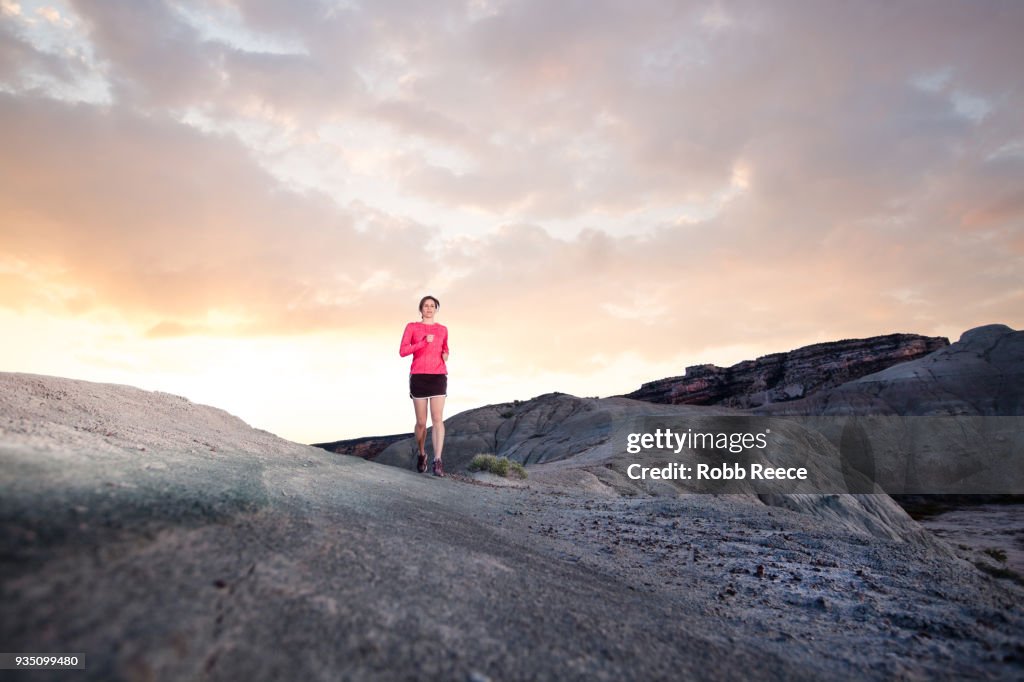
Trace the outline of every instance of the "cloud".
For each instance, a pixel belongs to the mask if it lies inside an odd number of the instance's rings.
[[[81,75],[81,70],[75,62],[60,55],[37,48],[13,22],[0,21],[0,84],[6,84],[10,87],[32,86],[34,80],[43,77],[66,83]]]
[[[159,0],[74,0],[74,7],[88,29],[97,56],[105,65],[121,105],[160,110],[185,111],[191,108],[211,111],[220,117],[240,115],[292,125],[311,125],[336,115],[361,85],[344,54],[344,48],[330,48],[326,54],[284,53],[242,49],[216,36],[203,35],[190,16]],[[345,36],[340,34],[334,37],[344,44]]]
[[[439,295],[465,343],[526,371],[591,371],[627,352],[660,362],[741,341],[778,351],[813,340],[899,331],[939,332],[997,319],[1020,326],[1023,168],[1015,148],[1023,137],[1018,69],[1024,58],[1016,33],[1024,14],[1020,3],[994,3],[983,12],[961,3],[881,5],[861,3],[647,2],[440,4],[392,1],[337,8],[323,3],[225,2],[211,20],[192,2],[189,16],[164,3],[74,1],[74,10],[114,88],[110,107],[62,104],[25,88],[0,96],[0,218],[3,249],[23,264],[0,269],[0,301],[13,308],[44,286],[32,305],[83,313],[116,309],[153,337],[208,334],[247,335],[390,328],[403,300],[416,301],[425,289]],[[14,79],[31,70],[64,68],[24,38],[0,41],[0,77]],[[371,162],[328,181],[326,167],[352,139]],[[314,151],[322,138],[334,145],[300,168],[278,166],[299,141]],[[473,236],[455,236],[444,225],[464,208],[480,223]],[[288,53],[256,50],[253,35],[293,45]],[[279,128],[279,134],[233,134],[253,121]],[[211,122],[204,133],[181,122],[194,109]],[[964,97],[986,103],[984,116],[964,115]],[[298,191],[305,174],[323,191]],[[218,31],[202,29],[205,20],[223,22]]]
[[[385,99],[376,103],[369,115],[376,120],[390,124],[400,131],[411,135],[440,140],[459,146],[469,133],[465,125],[418,102],[396,99]]]
[[[735,164],[752,159],[777,192],[792,194],[825,173],[839,184],[870,192],[872,202],[884,203],[922,170],[942,161],[980,122],[963,115],[963,98],[1016,112],[1019,95],[1005,90],[1022,55],[1010,28],[1023,10],[1005,2],[989,13],[970,11],[959,2],[879,7],[857,3],[700,3],[648,2],[627,8],[615,2],[581,3],[516,2],[496,5],[481,19],[473,6],[454,2],[423,8],[420,3],[394,2],[338,7],[314,1],[288,5],[262,1],[229,3],[241,28],[295,42],[303,51],[286,55],[246,51],[199,35],[198,29],[159,2],[105,3],[77,0],[76,7],[88,20],[98,52],[105,57],[126,101],[156,106],[203,108],[217,116],[248,116],[311,132],[326,124],[388,124],[402,135],[430,141],[437,149],[464,160],[458,168],[436,163],[434,153],[411,144],[399,151],[403,191],[445,208],[472,207],[497,214],[504,220],[566,219],[596,209],[622,214],[640,207],[672,209],[687,203],[708,203],[729,187]],[[921,92],[912,81],[937,69],[949,69],[947,92]]]
[[[1,140],[6,152],[0,162],[2,231],[4,252],[59,273],[58,284],[72,283],[101,305],[135,316],[188,326],[206,319],[211,311],[222,311],[234,321],[226,331],[300,332],[342,324],[350,309],[363,305],[358,285],[376,271],[394,271],[399,291],[422,284],[411,273],[423,259],[429,231],[356,208],[341,209],[324,196],[287,191],[257,165],[237,141],[202,134],[175,121],[87,106],[1,94],[0,99]],[[358,226],[371,222],[374,229],[361,231]]]
[[[69,27],[72,23],[69,19],[65,18],[61,15],[60,11],[55,8],[47,6],[36,9],[36,14],[40,16],[51,24]]]

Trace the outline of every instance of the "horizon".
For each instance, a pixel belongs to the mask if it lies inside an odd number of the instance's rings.
[[[770,352],[753,358],[749,358],[725,365],[719,365],[715,363],[702,363],[696,367],[714,366],[722,370],[743,362],[755,362],[767,356],[783,354],[806,348],[810,346],[851,341],[866,340],[894,335],[915,335],[908,332],[893,332],[891,333],[857,339],[846,338],[820,342],[797,347],[786,351]],[[463,412],[469,411],[490,405],[517,402],[524,402],[535,399],[548,394],[559,394],[574,395],[565,391],[552,390],[525,397],[515,398],[495,403],[488,403],[477,405],[472,405],[455,413],[447,413],[445,417],[446,420]],[[387,433],[367,433],[320,441],[316,442],[322,444],[367,438],[372,438],[413,434],[409,431],[398,431]],[[681,378],[688,376],[688,370],[695,366],[686,366],[680,374],[642,380],[636,387],[637,390],[648,383],[666,379]],[[588,397],[601,399],[623,395],[623,393],[588,396],[576,395],[574,396],[580,398]],[[957,339],[946,336],[938,335],[929,338],[945,338],[950,344],[956,343]],[[112,383],[116,385],[125,385],[136,388],[144,388],[133,384],[118,382],[103,382],[96,383]],[[57,377],[75,380],[92,381],[78,377]],[[157,388],[145,389],[157,392],[168,392]],[[314,441],[294,441],[313,445]],[[209,407],[225,409],[218,405],[208,404]],[[248,424],[255,428],[261,428],[256,424]],[[193,403],[204,404],[199,401],[192,400]],[[994,326],[1002,323],[989,323]],[[53,375],[44,375],[36,374],[40,376],[55,376]],[[280,437],[281,434],[274,433]],[[964,330],[965,333],[971,330]]]
[[[1022,83],[1024,3],[923,2],[897,5],[740,1],[558,4],[493,0],[373,3],[303,1],[284,5],[248,0],[0,2],[0,328],[4,371],[54,375],[163,391],[226,410],[254,426],[303,444],[411,432],[413,421],[399,339],[423,294],[441,299],[437,320],[451,331],[450,391],[444,415],[556,391],[582,396],[622,394],[700,364],[728,365],[817,343],[901,333],[957,339],[965,330],[992,323],[1024,328],[1024,90]]]

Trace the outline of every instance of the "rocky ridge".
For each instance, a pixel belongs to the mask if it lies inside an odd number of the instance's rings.
[[[688,368],[685,375],[645,383],[639,390],[620,397],[660,404],[676,404],[741,409],[763,409],[780,404],[793,404],[795,411],[810,409],[804,398],[879,371],[916,359],[949,345],[948,339],[910,334],[891,334],[882,336],[814,344],[786,352],[773,353],[726,368],[703,364]],[[450,465],[463,466],[477,453],[498,454],[530,465],[559,452],[568,457],[594,444],[593,438],[571,443],[576,437],[557,434],[553,443],[546,435],[570,416],[591,412],[610,403],[593,398],[580,398],[562,393],[551,393],[524,400],[492,404],[456,415],[444,421],[450,429],[445,445]],[[406,466],[412,450],[412,433],[394,435],[353,438],[315,445],[336,454],[375,459],[386,454],[381,462]],[[612,416],[607,410],[591,418],[607,422],[598,431],[606,437]]]
[[[765,405],[752,411],[759,414],[844,416],[849,415],[949,416],[1009,417],[1024,416],[1024,333],[1001,324],[991,324],[964,331],[958,341],[925,356],[898,364],[804,398],[786,403]]]
[[[675,494],[687,489],[677,482],[638,483],[625,477],[625,467],[643,458],[626,454],[624,430],[631,424],[649,424],[655,418],[689,426],[720,424],[747,416],[776,418],[795,416],[814,417],[810,430],[826,439],[809,446],[810,434],[777,434],[792,439],[795,445],[772,457],[777,464],[808,458],[824,469],[815,473],[818,486],[812,492],[872,492],[874,482],[895,494],[1011,494],[1018,491],[1024,469],[1017,464],[1024,434],[1014,421],[985,419],[1024,415],[1024,334],[1003,325],[991,325],[966,331],[957,342],[926,355],[830,389],[822,389],[808,398],[742,410],[719,406],[667,405],[625,398],[581,398],[556,392],[520,402],[491,405],[457,414],[446,420],[445,462],[450,471],[464,470],[476,454],[495,454],[530,466],[532,476],[564,475],[563,481],[599,490],[609,488],[619,494]],[[374,456],[375,461],[411,469],[417,452],[412,437],[398,438]],[[845,441],[855,440],[851,451],[839,452]],[[855,480],[836,474],[840,470],[861,476]],[[905,419],[909,417],[949,417],[960,419]],[[850,417],[874,417],[851,424]]]
[[[760,494],[696,495],[680,482],[628,479],[626,464],[659,465],[656,454],[623,455],[621,429],[652,419],[685,417],[697,423],[750,418],[750,412],[721,406],[663,405],[623,398],[587,399],[552,393],[526,402],[489,406],[450,417],[445,459],[456,470],[479,451],[496,452],[529,464],[530,478],[518,488],[481,485],[457,476],[439,479],[413,471],[411,439],[398,437],[371,462],[281,440],[224,412],[166,394],[57,378],[0,373],[0,632],[12,649],[87,652],[87,679],[563,679],[742,679],[755,669],[761,679],[1019,679],[1024,663],[1022,588],[981,556],[958,551],[926,533],[885,495]],[[888,375],[866,394],[901,396],[927,388],[937,372],[946,387],[921,405],[949,405],[953,385],[973,386],[955,397],[978,410],[985,386],[996,392],[992,409],[1014,409],[1021,385],[992,384],[993,376],[1016,369],[1016,332],[1004,328],[967,332],[940,368],[926,364]],[[807,463],[820,481],[843,476],[834,444],[797,426],[778,432],[784,463]],[[43,674],[37,679],[63,679],[66,673]],[[916,405],[887,398],[889,407]]]
[[[623,397],[663,404],[716,405],[738,408],[751,408],[773,403],[793,401],[905,362],[920,358],[949,345],[948,339],[910,334],[889,335],[814,344],[786,352],[774,353],[726,367],[707,364],[687,367],[684,375],[649,382]]]
[[[372,436],[321,443],[314,443],[313,446],[338,454],[360,457],[364,459],[373,459],[381,452],[393,443],[412,437],[410,433],[381,436]]]
[[[608,463],[607,443],[586,444],[605,422],[635,409],[681,411],[713,418],[727,409],[653,405],[619,398],[597,406],[560,394],[520,407],[522,415],[475,415],[483,439],[495,416],[530,464],[531,477],[521,489],[480,486],[455,477],[442,479],[282,440],[221,411],[170,395],[50,377],[0,374],[0,637],[14,651],[77,651],[87,655],[83,679],[325,680],[464,679],[745,679],[754,669],[761,680],[1019,678],[1024,662],[1024,617],[1020,587],[981,572],[917,526],[883,495],[790,495],[785,503],[747,495],[685,495],[656,484],[628,489]],[[569,424],[588,425],[575,441],[544,420],[540,406],[547,403]],[[573,456],[546,455],[530,441],[546,439],[547,447],[583,448]],[[36,671],[31,679],[67,679],[64,671]]]

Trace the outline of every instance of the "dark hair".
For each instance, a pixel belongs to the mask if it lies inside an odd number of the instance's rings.
[[[427,300],[432,300],[435,304],[435,308],[438,309],[440,308],[440,302],[434,296],[428,295],[422,298],[419,303],[419,311],[422,313],[423,306]]]

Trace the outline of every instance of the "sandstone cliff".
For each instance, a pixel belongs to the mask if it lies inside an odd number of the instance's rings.
[[[920,358],[949,345],[949,341],[942,337],[927,337],[914,334],[890,334],[871,338],[843,340],[810,345],[787,352],[774,353],[723,368],[710,364],[687,367],[684,376],[661,379],[647,383],[625,397],[657,403],[700,405],[718,405],[740,408],[757,407],[768,404],[796,400],[882,370],[891,366]]]
[[[854,415],[944,416],[951,415],[993,417],[1024,416],[1024,331],[1016,331],[1003,324],[992,324],[968,330],[954,343],[926,356],[893,366],[796,401],[777,405],[766,405],[755,412],[776,415],[818,415],[831,416]]]

